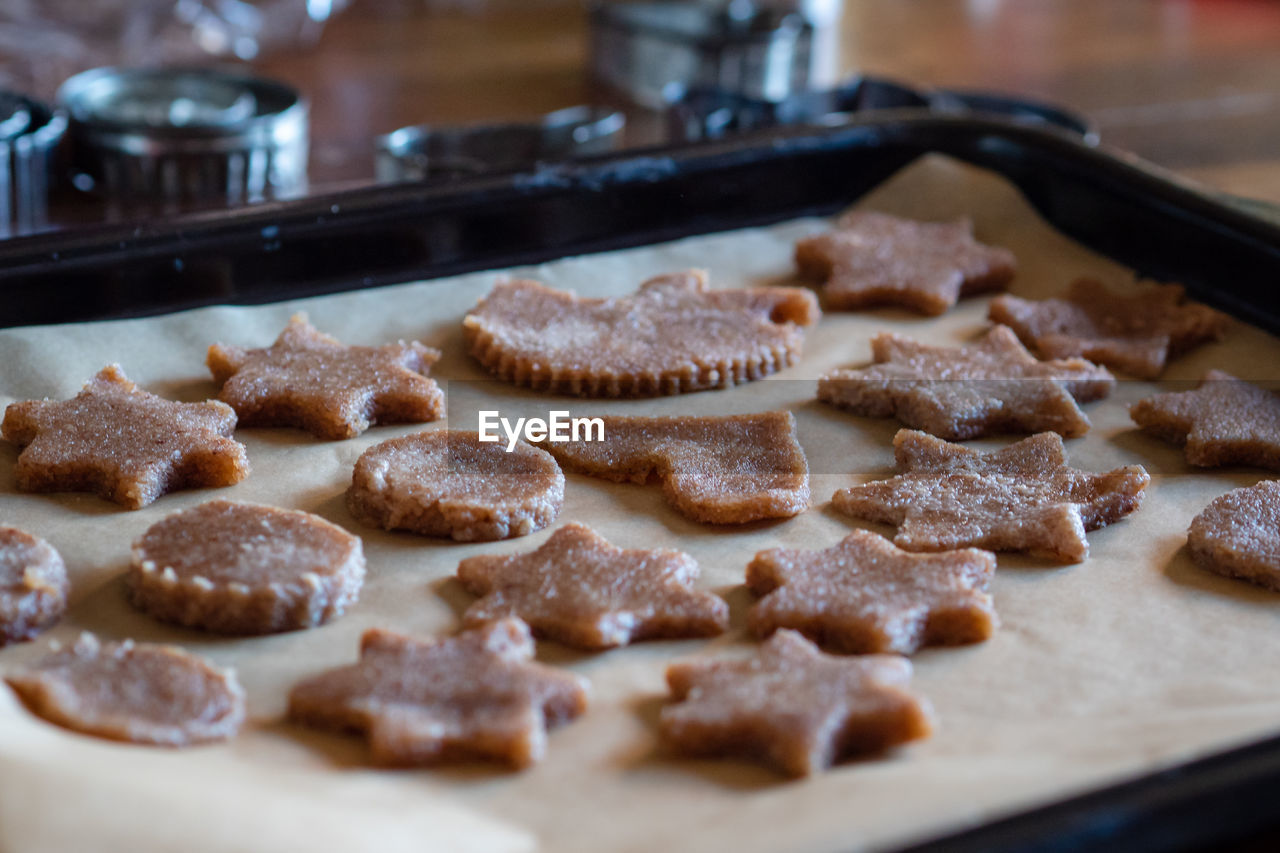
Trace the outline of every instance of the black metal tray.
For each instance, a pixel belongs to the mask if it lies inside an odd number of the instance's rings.
[[[530,172],[476,178],[445,185],[415,184],[376,188],[128,227],[114,226],[32,236],[0,243],[0,326],[133,316],[217,303],[249,304],[508,266],[831,212],[845,206],[920,154],[941,152],[999,172],[1012,181],[1056,228],[1154,278],[1183,281],[1197,297],[1280,334],[1280,226],[1230,203],[1176,183],[1147,165],[1084,145],[1072,135],[990,119],[882,111],[835,128],[778,130],[700,146],[624,153]],[[916,846],[917,851],[1096,850],[1157,851],[1216,849],[1250,838],[1261,849],[1280,838],[1280,813],[1273,808],[1273,792],[1280,789],[1280,736]]]
[[[1173,182],[1146,166],[1084,145],[1074,136],[999,120],[886,110],[864,115],[836,128],[789,128],[693,146],[616,154],[532,171],[439,183],[385,186],[131,226],[104,226],[18,238],[0,244],[0,327],[136,315],[216,303],[256,303],[512,265],[839,210],[920,154],[937,151],[998,171],[1014,182],[1053,225],[1091,247],[1158,279],[1183,281],[1196,296],[1273,331],[1280,331],[1280,228],[1243,210]]]

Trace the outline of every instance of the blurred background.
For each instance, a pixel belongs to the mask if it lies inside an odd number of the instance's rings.
[[[259,185],[212,202],[222,204],[432,175],[425,159],[466,170],[518,167],[521,159],[557,159],[562,151],[548,149],[547,113],[578,105],[595,108],[558,119],[586,153],[603,148],[683,142],[795,121],[825,122],[863,108],[917,106],[942,110],[981,107],[974,93],[998,93],[1001,111],[1029,98],[1023,118],[1052,123],[1228,192],[1280,202],[1280,3],[1253,0],[687,0],[683,2],[584,2],[580,0],[97,0],[0,0],[0,87],[71,111],[74,163],[52,163],[54,183],[77,171],[79,192],[100,206],[62,221],[153,215],[166,207],[106,204],[110,181],[139,194],[139,178],[97,149],[119,143],[122,122],[133,122],[150,155],[156,135],[173,147],[172,130],[219,124],[245,137],[238,108],[259,122],[276,121],[292,102],[256,91],[257,114],[235,92],[247,75],[275,79],[301,95],[305,116],[290,112],[291,128],[269,131],[303,153],[276,156]],[[176,95],[152,79],[131,87],[97,77],[76,91],[59,90],[76,73],[106,66],[130,67],[208,66],[230,72],[230,87],[183,83]],[[197,194],[198,169],[186,162],[149,181],[146,192]],[[458,130],[493,124],[527,126],[481,139]],[[222,186],[255,169],[252,155],[243,167],[216,173]],[[823,101],[800,102],[812,91],[828,93]],[[537,145],[526,139],[530,126],[542,130]],[[617,111],[627,123],[601,122]]]

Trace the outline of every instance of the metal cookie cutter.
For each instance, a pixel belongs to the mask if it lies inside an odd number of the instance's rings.
[[[133,69],[99,68],[76,75],[63,84],[57,96],[70,115],[77,187],[94,189],[115,205],[157,207],[165,210],[212,204],[237,204],[300,194],[306,187],[308,120],[306,103],[293,88],[265,79],[212,69]]]
[[[669,0],[596,4],[591,11],[591,69],[597,80],[644,106],[659,109],[687,91],[699,88],[716,88],[774,102],[811,86],[814,27],[795,4],[731,0],[716,2],[677,2]]]
[[[37,230],[47,223],[47,208],[55,149],[63,137],[67,126],[66,116],[26,96],[0,90],[0,210],[0,234],[19,234]]]
[[[624,114],[611,110],[586,106],[575,106],[552,112],[533,122],[435,128],[425,125],[400,128],[377,139],[376,175],[383,182],[455,178],[495,171],[507,171],[529,166],[541,161],[561,160],[611,151],[618,147],[625,125]]]

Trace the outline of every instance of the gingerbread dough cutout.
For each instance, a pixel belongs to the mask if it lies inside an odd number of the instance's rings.
[[[1042,358],[1082,357],[1145,379],[1157,378],[1168,360],[1206,341],[1218,340],[1226,329],[1226,316],[1206,306],[1186,301],[1184,288],[1170,283],[1143,286],[1131,295],[1117,293],[1095,279],[1079,279],[1071,283],[1064,297],[1035,301],[1006,295],[995,298],[988,309],[991,320],[1010,326],[1026,344]]]
[[[1188,533],[1188,547],[1194,562],[1203,569],[1228,577],[1242,579],[1280,593],[1280,481],[1273,480],[1234,490],[1216,499],[1192,521]]]
[[[545,451],[520,441],[510,453],[498,444],[482,442],[475,431],[439,430],[387,440],[366,450],[356,462],[346,501],[353,515],[365,524],[390,530],[405,530],[423,535],[469,541],[504,539],[528,534],[553,522],[563,504],[564,478],[554,459]]]
[[[251,350],[217,343],[208,349],[207,364],[215,380],[221,384],[220,399],[235,408],[241,426],[281,426],[301,428],[322,439],[345,439],[359,435],[376,423],[423,422],[439,419],[445,412],[444,396],[436,382],[425,375],[441,353],[415,341],[379,346],[347,346],[312,327],[304,314],[295,314],[272,346]]]
[[[312,513],[217,499],[166,517],[148,529],[133,545],[133,560],[126,582],[133,606],[163,621],[218,633],[252,635],[316,627],[335,618],[356,601],[366,573],[361,539]]]
[[[885,655],[839,657],[822,653],[799,633],[785,629],[778,631],[747,660],[692,661],[674,664],[666,671],[673,702],[661,711],[660,730],[664,742],[674,751],[692,757],[734,756],[762,761],[793,777],[814,774],[850,757],[880,753],[896,745],[928,736],[933,727],[930,705],[907,690],[913,667],[905,657]]]
[[[16,463],[17,487],[28,492],[87,491],[132,509],[140,509],[167,492],[182,489],[233,485],[248,476],[249,466],[245,447],[231,438],[237,422],[235,411],[222,402],[183,403],[167,400],[142,390],[128,380],[118,365],[109,365],[88,382],[77,396],[67,401],[24,401],[8,405],[1,430],[6,439],[24,448]]]
[[[1210,370],[1194,391],[1162,393],[1140,401],[1131,407],[1130,415],[1143,431],[1170,443],[1183,445],[1187,462],[1195,466],[1208,467],[1239,464],[1280,470],[1280,396],[1222,371]]]
[[[540,760],[545,753],[547,728],[569,721],[586,710],[586,683],[574,674],[532,662],[534,646],[527,624],[508,618],[441,640],[418,639],[375,628],[363,634],[359,662],[318,675],[295,686],[289,697],[288,717],[297,722],[324,729],[362,732],[367,736],[375,763],[394,766],[427,765],[479,759],[499,761],[519,769]]]
[[[934,347],[893,333],[881,333],[872,339],[873,366],[856,369],[838,369],[819,379],[818,399],[870,418],[895,416],[903,423],[949,440],[965,440],[993,433],[1054,431],[1068,438],[1083,435],[1091,425],[1077,404],[1099,399],[1108,395],[1115,381],[1108,371],[1081,359],[1039,361],[1024,348],[1010,329],[997,325],[975,343],[959,347]]]
[[[622,550],[582,524],[568,524],[558,529],[541,547],[531,552],[507,556],[480,555],[462,560],[456,575],[469,592],[482,597],[465,612],[464,621],[473,626],[513,615],[528,623],[536,635],[588,650],[603,650],[641,639],[708,636],[724,632],[728,626],[728,605],[719,597],[692,587],[700,572],[694,559],[683,552],[662,549]]]
[[[73,647],[57,650],[43,659],[9,674],[5,679],[35,714],[53,723],[75,731],[108,739],[150,745],[178,747],[228,739],[240,730],[245,714],[244,694],[233,675],[210,666],[205,660],[176,647],[126,641],[101,643],[93,635],[83,634]]]
[[[901,473],[893,478],[837,491],[832,498],[833,508],[853,517],[899,526],[893,542],[909,551],[939,551],[973,546],[996,551],[1021,551],[1063,562],[1081,562],[1089,555],[1086,532],[1110,524],[1138,509],[1150,478],[1142,466],[1132,465],[1097,474],[1068,467],[1062,437],[1054,433],[1039,433],[992,453],[980,453],[917,431],[899,430],[894,439],[895,459]]]
[[[942,314],[962,296],[1005,288],[1015,275],[1016,259],[1007,249],[986,246],[974,240],[972,222],[966,219],[950,223],[926,223],[868,211],[853,211],[841,217],[832,231],[797,242],[794,257],[801,276],[821,283],[825,305],[835,309],[858,309],[881,305],[896,305],[927,315]]]
[[[542,443],[567,469],[618,482],[646,483],[655,478],[662,481],[667,500],[683,515],[703,523],[730,524],[797,515],[809,506],[808,464],[795,435],[795,420],[789,412],[777,411],[763,414],[697,417],[653,417],[603,416],[603,440]]]
[[[66,611],[69,582],[63,558],[48,542],[16,528],[0,527],[0,648],[9,643],[29,640],[56,623]]]
[[[641,397],[729,387],[764,377],[793,364],[800,356],[804,327],[815,324],[820,314],[814,295],[798,287],[773,287],[709,290],[705,272],[694,270],[655,277],[643,283],[635,295],[593,300],[527,280],[501,281],[464,319],[463,330],[472,353],[487,370],[502,380],[544,391],[593,397]]]
[[[796,629],[820,645],[837,652],[914,654],[922,646],[972,643],[989,638],[998,622],[988,588],[997,564],[993,553],[973,548],[929,554],[909,553],[870,531],[855,531],[835,546],[817,551],[778,548],[758,553],[747,567],[747,587],[762,598],[748,612],[748,626],[757,637],[766,637],[781,628]]]

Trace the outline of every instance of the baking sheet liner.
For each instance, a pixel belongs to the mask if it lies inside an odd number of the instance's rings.
[[[432,374],[446,384],[452,427],[476,428],[475,411],[669,414],[792,409],[812,468],[813,507],[794,519],[735,528],[698,525],[671,511],[658,488],[609,483],[570,473],[560,522],[584,521],[622,547],[677,547],[702,565],[702,584],[729,599],[734,629],[717,640],[658,641],[591,656],[541,642],[538,657],[589,677],[592,705],[583,718],[552,733],[546,760],[521,774],[480,766],[385,772],[371,767],[361,739],[306,731],[282,721],[287,691],[300,678],[355,659],[360,632],[374,625],[431,636],[451,631],[471,598],[450,577],[462,557],[534,549],[551,531],[500,543],[458,544],[372,530],[355,523],[342,500],[353,462],[370,445],[424,426],[378,427],[351,441],[322,442],[296,430],[241,430],[254,473],[232,488],[174,493],[135,513],[89,495],[21,495],[13,487],[14,447],[0,442],[0,520],[46,538],[64,554],[73,582],[69,615],[45,637],[70,642],[84,629],[112,638],[175,643],[236,669],[249,697],[249,721],[239,737],[225,744],[175,752],[109,743],[69,733],[34,718],[0,685],[0,850],[192,851],[729,849],[755,851],[881,848],[946,832],[1265,735],[1280,728],[1280,688],[1269,647],[1280,625],[1280,596],[1196,570],[1184,549],[1187,523],[1214,497],[1264,476],[1248,469],[1195,470],[1183,463],[1181,451],[1138,434],[1126,406],[1158,388],[1151,383],[1124,380],[1109,399],[1086,407],[1093,431],[1067,445],[1072,465],[1093,471],[1141,462],[1154,477],[1142,509],[1125,521],[1091,534],[1091,559],[1069,567],[1003,554],[992,590],[1003,625],[988,643],[917,654],[915,685],[937,708],[936,736],[881,759],[855,762],[811,779],[793,782],[746,762],[672,760],[656,746],[656,717],[664,699],[664,665],[686,655],[744,654],[752,647],[741,626],[752,597],[742,587],[744,567],[758,550],[775,546],[826,548],[858,525],[829,510],[834,489],[890,474],[896,421],[855,417],[813,402],[816,376],[835,365],[865,363],[872,334],[890,329],[936,343],[961,344],[983,331],[987,297],[968,299],[942,317],[925,319],[893,309],[828,314],[808,335],[803,361],[773,379],[733,389],[645,401],[600,402],[544,397],[490,381],[464,351],[459,320],[496,280],[492,272],[265,306],[207,308],[155,318],[0,331],[0,401],[69,397],[104,364],[117,362],[148,391],[196,401],[216,393],[203,364],[209,343],[266,346],[298,309],[343,342],[373,344],[414,337],[445,352]],[[313,511],[363,536],[370,572],[359,603],[337,622],[315,630],[250,639],[224,639],[160,625],[126,604],[122,581],[131,542],[161,517],[217,496]],[[860,206],[927,219],[973,216],[979,238],[1013,248],[1021,265],[1012,292],[1033,298],[1056,293],[1078,274],[1123,282],[1128,271],[1050,229],[1007,181],[932,155],[916,162],[860,201]],[[510,271],[593,297],[626,293],[650,275],[695,266],[709,270],[714,287],[790,282],[792,243],[825,223],[809,219]],[[1173,362],[1163,387],[1198,378],[1211,366],[1263,381],[1280,361],[1280,341],[1236,321],[1226,339]],[[41,640],[0,650],[0,673],[46,651]],[[990,449],[1013,438],[971,442]]]

